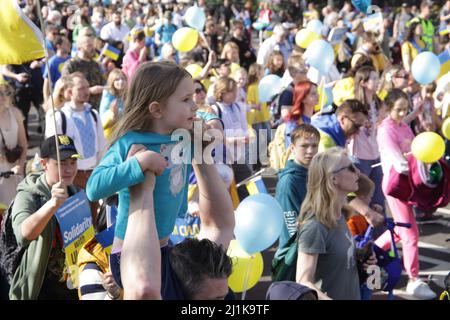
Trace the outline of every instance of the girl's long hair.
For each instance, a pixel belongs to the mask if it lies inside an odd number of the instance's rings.
[[[311,162],[308,171],[307,193],[301,207],[300,214],[298,220],[298,226],[315,217],[318,221],[329,229],[337,227],[336,208],[338,199],[335,185],[333,184],[332,179],[335,171],[338,170],[343,158],[346,157],[345,150],[339,147],[334,147],[316,155]]]
[[[369,104],[366,99],[366,97],[362,83],[366,83],[370,78],[370,74],[373,72],[377,73],[376,72],[375,68],[368,66],[366,66],[359,68],[355,75],[354,84],[354,88],[355,98],[365,105],[369,111]],[[377,110],[380,108],[381,102],[376,93],[373,95],[375,101]]]
[[[302,81],[295,86],[293,96],[293,105],[287,117],[288,122],[289,121],[296,121],[301,118],[303,114],[304,104],[303,106],[303,101],[308,94],[310,93],[312,86],[315,86],[315,84],[309,81]]]
[[[123,99],[121,100],[125,100],[126,96],[126,92],[128,87],[127,81],[127,77],[126,76],[121,69],[115,68],[110,72],[107,80],[107,84],[106,86],[108,91],[114,96]],[[120,93],[114,86],[114,81],[121,76],[125,81],[125,84],[124,89]]]
[[[132,79],[125,102],[123,115],[119,120],[117,127],[112,136],[111,144],[130,131],[146,132],[150,130],[151,124],[154,119],[151,115],[148,107],[154,101],[164,104],[167,100],[176,90],[180,82],[185,78],[191,78],[191,75],[184,69],[173,63],[165,62],[146,62],[139,67]]]
[[[279,51],[273,51],[269,56],[268,61],[266,66],[269,71],[269,74],[273,74],[283,77],[285,70],[286,67],[284,62],[284,58],[283,54]],[[281,67],[279,68],[278,68],[275,66],[273,61],[275,56],[280,56],[282,59],[283,63]]]

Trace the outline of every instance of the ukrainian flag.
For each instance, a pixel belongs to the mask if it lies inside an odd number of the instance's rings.
[[[119,57],[120,53],[120,50],[116,48],[111,45],[107,44],[105,44],[101,54],[110,58],[115,61],[117,61]]]
[[[440,73],[438,77],[439,78],[448,73],[449,71],[450,73],[450,50],[445,50],[440,54],[438,58],[439,58],[441,64],[441,68]]]
[[[45,56],[43,35],[37,27],[22,11],[15,0],[0,0],[0,64],[20,64],[42,58]]]
[[[264,183],[261,176],[260,176],[250,180],[250,181],[246,183],[246,187],[250,195],[258,194],[259,193],[263,193],[268,194],[268,192]]]

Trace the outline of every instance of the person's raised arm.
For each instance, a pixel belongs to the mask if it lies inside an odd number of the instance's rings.
[[[122,248],[120,269],[123,287],[124,299],[161,299],[161,258],[160,245],[155,221],[153,193],[155,185],[155,175],[146,170],[144,182],[129,188],[130,196],[130,201],[129,214],[127,228]]]
[[[215,164],[193,164],[199,190],[199,202],[201,225],[199,239],[206,238],[218,244],[221,244],[226,249],[233,238],[233,234],[235,222],[232,200],[230,195],[218,172]]]

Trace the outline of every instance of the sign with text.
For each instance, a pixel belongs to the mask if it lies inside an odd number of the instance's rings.
[[[80,192],[67,199],[55,214],[59,224],[63,240],[63,244],[66,255],[66,261],[73,287],[77,289],[78,285],[77,260],[78,254],[84,244],[95,235],[95,231],[93,226],[89,202],[84,191],[80,191]]]

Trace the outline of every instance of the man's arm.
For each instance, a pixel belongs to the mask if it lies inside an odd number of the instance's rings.
[[[201,225],[199,239],[206,238],[224,247],[226,249],[233,237],[235,222],[232,200],[230,195],[218,172],[215,164],[208,165],[206,164],[193,164],[199,190],[199,201]]]
[[[161,258],[160,245],[157,232],[155,219],[153,199],[153,194],[155,183],[155,177],[153,173],[146,171],[144,182],[129,188],[130,194],[130,201],[129,214],[127,228],[122,248],[120,270],[124,293],[124,299],[161,299]]]

